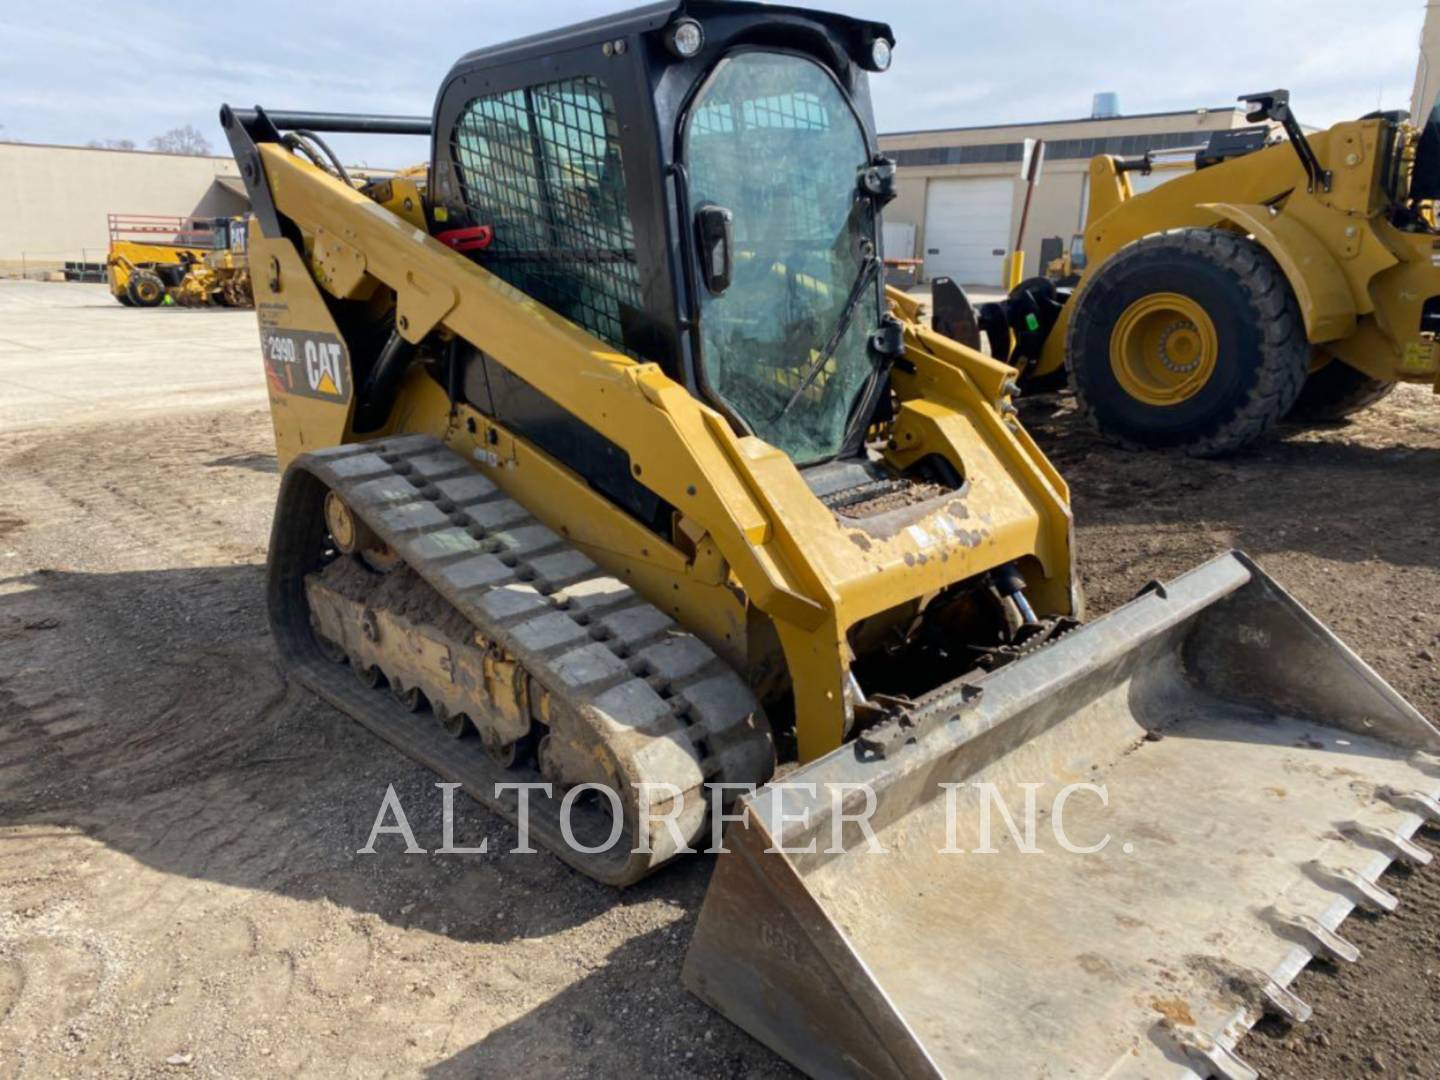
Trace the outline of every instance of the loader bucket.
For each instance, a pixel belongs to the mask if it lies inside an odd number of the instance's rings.
[[[893,1077],[1254,1076],[1233,1048],[1267,1010],[1304,1020],[1310,1008],[1285,987],[1314,956],[1344,964],[1357,954],[1337,929],[1356,905],[1384,912],[1396,903],[1375,881],[1394,858],[1424,863],[1429,856],[1411,838],[1425,815],[1440,815],[1440,732],[1243,554],[1231,552],[983,679],[979,696],[947,687],[931,697],[946,707],[938,723],[882,756],[853,743],[754,793],[727,836],[687,959],[685,984],[720,1012],[811,1075]],[[882,854],[849,816],[863,815],[866,789],[875,793],[871,825]],[[1027,789],[1037,803],[1035,843],[1024,836]],[[992,838],[982,837],[988,805]]]

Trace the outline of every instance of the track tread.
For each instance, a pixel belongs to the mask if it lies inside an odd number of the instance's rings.
[[[290,468],[309,473],[340,495],[411,568],[487,638],[504,647],[550,694],[598,727],[609,746],[627,756],[644,779],[674,783],[687,793],[711,779],[762,784],[773,769],[773,749],[760,707],[748,685],[709,648],[622,581],[604,571],[436,439],[408,436],[302,454]],[[647,866],[628,866],[620,877],[595,875],[619,884],[634,880],[665,860],[663,848]],[[562,851],[556,852],[589,873],[595,870]]]

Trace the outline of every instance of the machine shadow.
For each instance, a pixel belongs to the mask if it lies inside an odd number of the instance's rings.
[[[277,458],[273,452],[262,453],[258,452],[246,452],[222,456],[204,463],[206,467],[222,467],[246,469],[254,472],[274,474],[278,472]]]
[[[713,861],[695,855],[622,892],[593,883],[547,853],[515,854],[519,835],[510,824],[462,794],[453,802],[456,847],[489,847],[485,854],[441,854],[443,797],[432,774],[284,677],[274,654],[263,609],[264,567],[244,565],[107,574],[42,571],[0,582],[13,588],[0,605],[0,826],[78,831],[165,874],[265,891],[303,901],[324,900],[405,928],[419,928],[463,942],[496,943],[555,934],[629,905],[671,904],[688,913],[697,911]],[[379,835],[372,855],[361,854],[392,785],[422,854],[407,854],[400,835]]]
[[[802,1075],[754,1041],[734,1038],[730,1023],[683,989],[680,981],[686,943],[692,933],[694,913],[668,926],[630,939],[609,955],[607,963],[516,1019],[493,1030],[487,1036],[424,1070],[429,1080],[467,1080],[474,1077],[526,1075],[531,1077],[626,1076],[634,1074],[633,1038],[636,1025],[654,1025],[661,1033],[668,1075],[745,1077],[749,1080],[788,1080]],[[564,1052],[557,1051],[555,1033],[564,1032]]]

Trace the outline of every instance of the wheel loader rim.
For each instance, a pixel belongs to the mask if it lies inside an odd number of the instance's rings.
[[[160,291],[155,282],[142,278],[136,282],[135,288],[138,296],[142,299],[147,300],[151,300],[158,296]]]
[[[1179,404],[1195,396],[1215,374],[1218,355],[1218,338],[1212,318],[1198,302],[1179,293],[1163,292],[1143,296],[1128,306],[1117,321],[1110,340],[1110,365],[1115,378],[1128,395],[1148,405],[1164,407]]]

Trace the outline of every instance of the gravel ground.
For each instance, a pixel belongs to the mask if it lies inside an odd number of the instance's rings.
[[[388,784],[400,794],[421,845],[439,845],[440,805],[428,774],[280,676],[264,624],[263,552],[277,480],[258,362],[249,313],[130,311],[85,286],[0,287],[0,386],[25,385],[26,404],[0,414],[0,862],[0,1076],[529,1075],[552,1077],[634,1074],[762,1078],[794,1075],[784,1064],[679,989],[679,967],[712,865],[694,858],[621,895],[582,880],[549,856],[506,857],[514,831],[469,802],[457,805],[460,843],[489,842],[488,856],[358,855]],[[1357,423],[1320,431],[1289,431],[1254,454],[1218,464],[1120,454],[1078,428],[1066,398],[1026,401],[1023,416],[1073,485],[1083,574],[1095,614],[1231,545],[1249,551],[1431,717],[1440,715],[1440,499],[1440,401],[1405,388]],[[1264,1024],[1240,1049],[1270,1076],[1439,1075],[1440,864],[1434,869],[1389,875],[1403,905],[1398,915],[1346,924],[1363,957],[1342,972],[1315,965],[1295,985],[1317,1014],[1303,1029]],[[39,368],[34,345],[59,323],[76,349]],[[220,356],[203,377],[194,370],[217,341]],[[94,367],[104,394],[88,395],[84,372]]]

